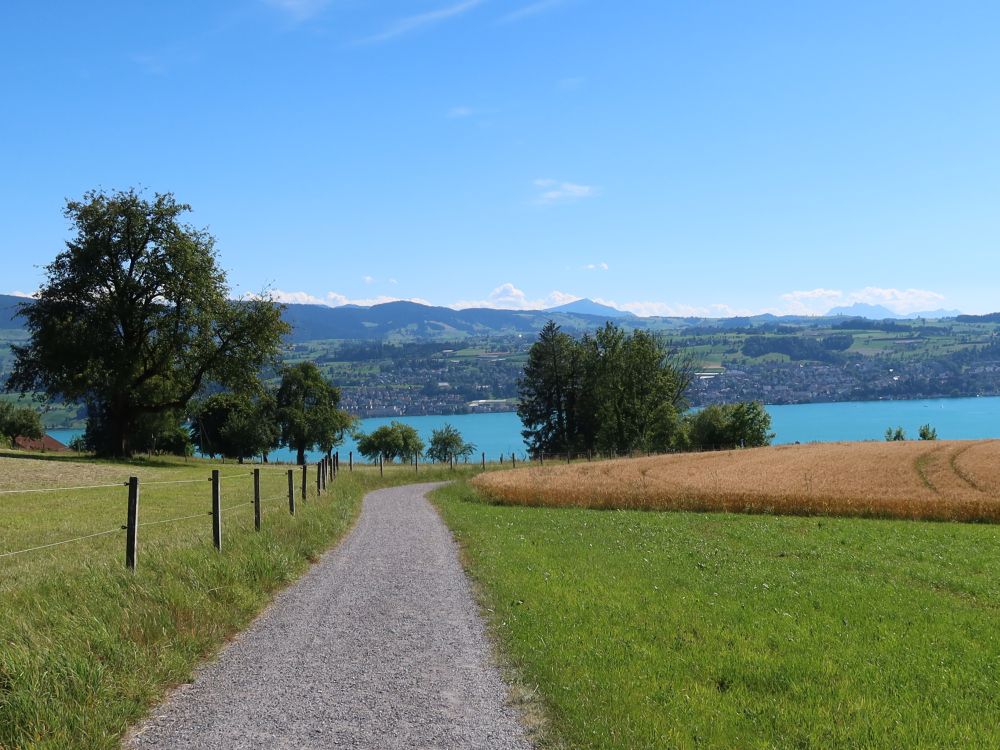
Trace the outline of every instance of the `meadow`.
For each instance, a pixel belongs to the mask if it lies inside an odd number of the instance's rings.
[[[996,626],[1000,596],[1000,531],[994,525],[698,512],[601,511],[575,507],[543,508],[492,504],[466,484],[439,489],[434,499],[459,542],[520,695],[541,714],[541,747],[596,750],[660,748],[996,748],[1000,719],[1000,633]]]
[[[321,497],[316,496],[314,466],[309,468],[307,500],[301,499],[300,474],[296,471],[296,516],[288,515],[286,467],[261,468],[262,532],[254,532],[251,467],[194,460],[141,461],[129,464],[54,458],[41,459],[10,452],[0,457],[0,722],[0,748],[116,748],[129,725],[142,718],[170,687],[189,680],[194,666],[252,620],[280,587],[293,580],[351,527],[365,493],[380,486],[453,477],[462,471],[388,466],[382,479],[377,469],[356,466],[351,474],[344,468]],[[133,575],[124,567],[127,478],[140,477],[138,568]],[[210,471],[215,468],[221,473],[223,540],[221,554],[212,547]],[[44,546],[76,537],[89,537],[67,544]],[[91,488],[59,491],[46,488],[82,486]],[[7,554],[38,547],[23,554]]]
[[[780,446],[742,450],[681,454],[564,465],[535,466],[525,470],[490,473],[474,480],[475,487],[489,500],[506,504],[615,509],[714,511],[987,522],[1000,522],[1000,441],[910,441],[902,442],[834,443]]]

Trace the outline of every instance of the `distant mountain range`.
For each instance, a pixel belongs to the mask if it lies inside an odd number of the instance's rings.
[[[630,312],[619,310],[613,307],[595,302],[586,298],[555,307],[549,308],[545,312],[553,312],[602,316],[608,319],[634,318],[638,317]]]
[[[471,336],[504,335],[534,335],[551,319],[567,331],[576,334],[594,330],[610,319],[629,327],[670,332],[694,326],[722,329],[737,329],[776,323],[811,324],[823,319],[814,317],[764,315],[726,319],[642,317],[585,299],[546,310],[504,310],[485,308],[457,310],[402,301],[364,307],[349,305],[335,308],[322,305],[286,304],[284,317],[293,327],[292,342],[331,339],[364,340],[456,340]],[[958,312],[942,310],[901,316],[881,306],[855,304],[849,307],[835,308],[827,316],[865,317],[875,320],[956,317]],[[23,328],[23,320],[15,317],[18,307],[26,298],[0,294],[0,329]]]
[[[874,320],[895,319],[933,319],[952,318],[962,314],[957,310],[947,310],[941,309],[930,311],[902,314],[896,313],[884,306],[861,303],[856,303],[850,306],[835,307],[829,310],[825,316],[839,316],[860,317]]]

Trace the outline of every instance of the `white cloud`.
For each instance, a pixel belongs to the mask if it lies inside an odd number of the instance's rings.
[[[330,0],[265,0],[266,4],[284,12],[297,21],[302,21],[314,17],[323,11],[328,4]]]
[[[467,106],[456,106],[449,110],[448,115],[449,118],[458,119],[471,117],[475,114],[475,110]]]
[[[594,302],[630,312],[640,317],[725,317],[746,316],[756,314],[746,309],[734,308],[726,304],[719,303],[702,306],[696,306],[679,303],[670,303],[654,301],[633,301],[619,304],[617,301],[594,298]]]
[[[388,41],[436,25],[472,10],[482,4],[485,0],[465,0],[455,4],[424,13],[399,19],[383,31],[368,37],[358,40],[357,44],[375,44]]]
[[[392,285],[398,285],[398,280],[394,278],[388,278],[388,283]]]
[[[270,293],[274,300],[281,303],[323,305],[331,307],[338,307],[349,304],[366,307],[390,302],[407,301],[425,305],[431,305],[430,301],[420,298],[402,298],[383,295],[367,298],[351,298],[337,292],[330,291],[323,297],[318,297],[307,292],[291,292],[275,289]]]
[[[375,282],[375,278],[374,277],[369,275],[366,275],[362,277],[362,279],[365,284],[369,285]]]
[[[15,291],[6,292],[7,295],[12,296],[24,298],[31,298],[35,297],[38,293],[28,293],[17,290],[13,290]]]
[[[820,288],[804,291],[795,291],[780,295],[786,305],[783,311],[787,314],[810,315],[822,315],[834,307],[848,306],[858,303],[883,306],[898,314],[926,311],[939,306],[947,298],[943,295],[930,290],[867,287],[854,291],[846,291]]]
[[[556,8],[566,4],[567,0],[537,0],[537,1],[524,6],[504,16],[500,19],[501,23],[507,23],[522,20]]]
[[[553,291],[546,297],[542,299],[529,299],[525,292],[519,289],[511,283],[505,283],[493,290],[485,300],[465,300],[456,302],[448,306],[456,309],[479,308],[486,308],[516,310],[539,310],[557,306],[581,299],[579,296],[557,291]]]
[[[605,262],[601,262],[599,263],[593,263],[587,264],[583,266],[583,270],[594,270],[609,271],[609,265]]]
[[[535,180],[534,185],[540,191],[536,197],[536,203],[546,205],[561,203],[574,202],[581,199],[593,197],[598,194],[598,189],[593,186],[544,178]]]

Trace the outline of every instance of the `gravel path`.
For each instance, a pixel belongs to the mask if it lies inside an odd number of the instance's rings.
[[[295,584],[283,592],[251,627],[222,651],[217,660],[198,672],[194,682],[177,690],[125,744],[134,749],[226,748],[420,748],[531,749],[516,712],[506,704],[508,690],[491,660],[490,647],[451,535],[423,495],[438,485],[424,484],[376,491],[366,496],[361,517],[353,531]]]

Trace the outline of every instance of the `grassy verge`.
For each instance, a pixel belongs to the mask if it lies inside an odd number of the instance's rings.
[[[254,533],[250,467],[212,465],[207,462],[122,464],[0,457],[0,490],[120,483],[133,474],[141,477],[140,522],[139,543],[139,567],[135,576],[124,571],[124,531],[0,560],[0,748],[115,748],[129,725],[141,718],[169,687],[188,680],[195,665],[246,624],[270,601],[274,591],[294,578],[350,528],[365,493],[380,486],[453,477],[447,470],[388,468],[383,479],[372,469],[345,470],[322,498],[317,498],[312,480],[307,503],[299,502],[295,518],[288,516],[286,473],[271,468],[262,474],[263,531]],[[0,495],[0,554],[120,527],[124,520],[127,494],[123,486],[69,491]],[[213,467],[223,474],[223,554],[217,553],[211,545],[210,485],[206,478]],[[194,517],[172,523],[156,523],[187,515]],[[191,480],[185,484],[157,484]]]
[[[469,569],[480,584],[501,645],[525,684],[538,689],[549,716],[547,744],[580,748],[634,748],[995,747],[1000,717],[1000,529],[994,526],[896,521],[496,506],[481,501],[472,488],[460,483],[436,492],[436,503],[465,550]]]

